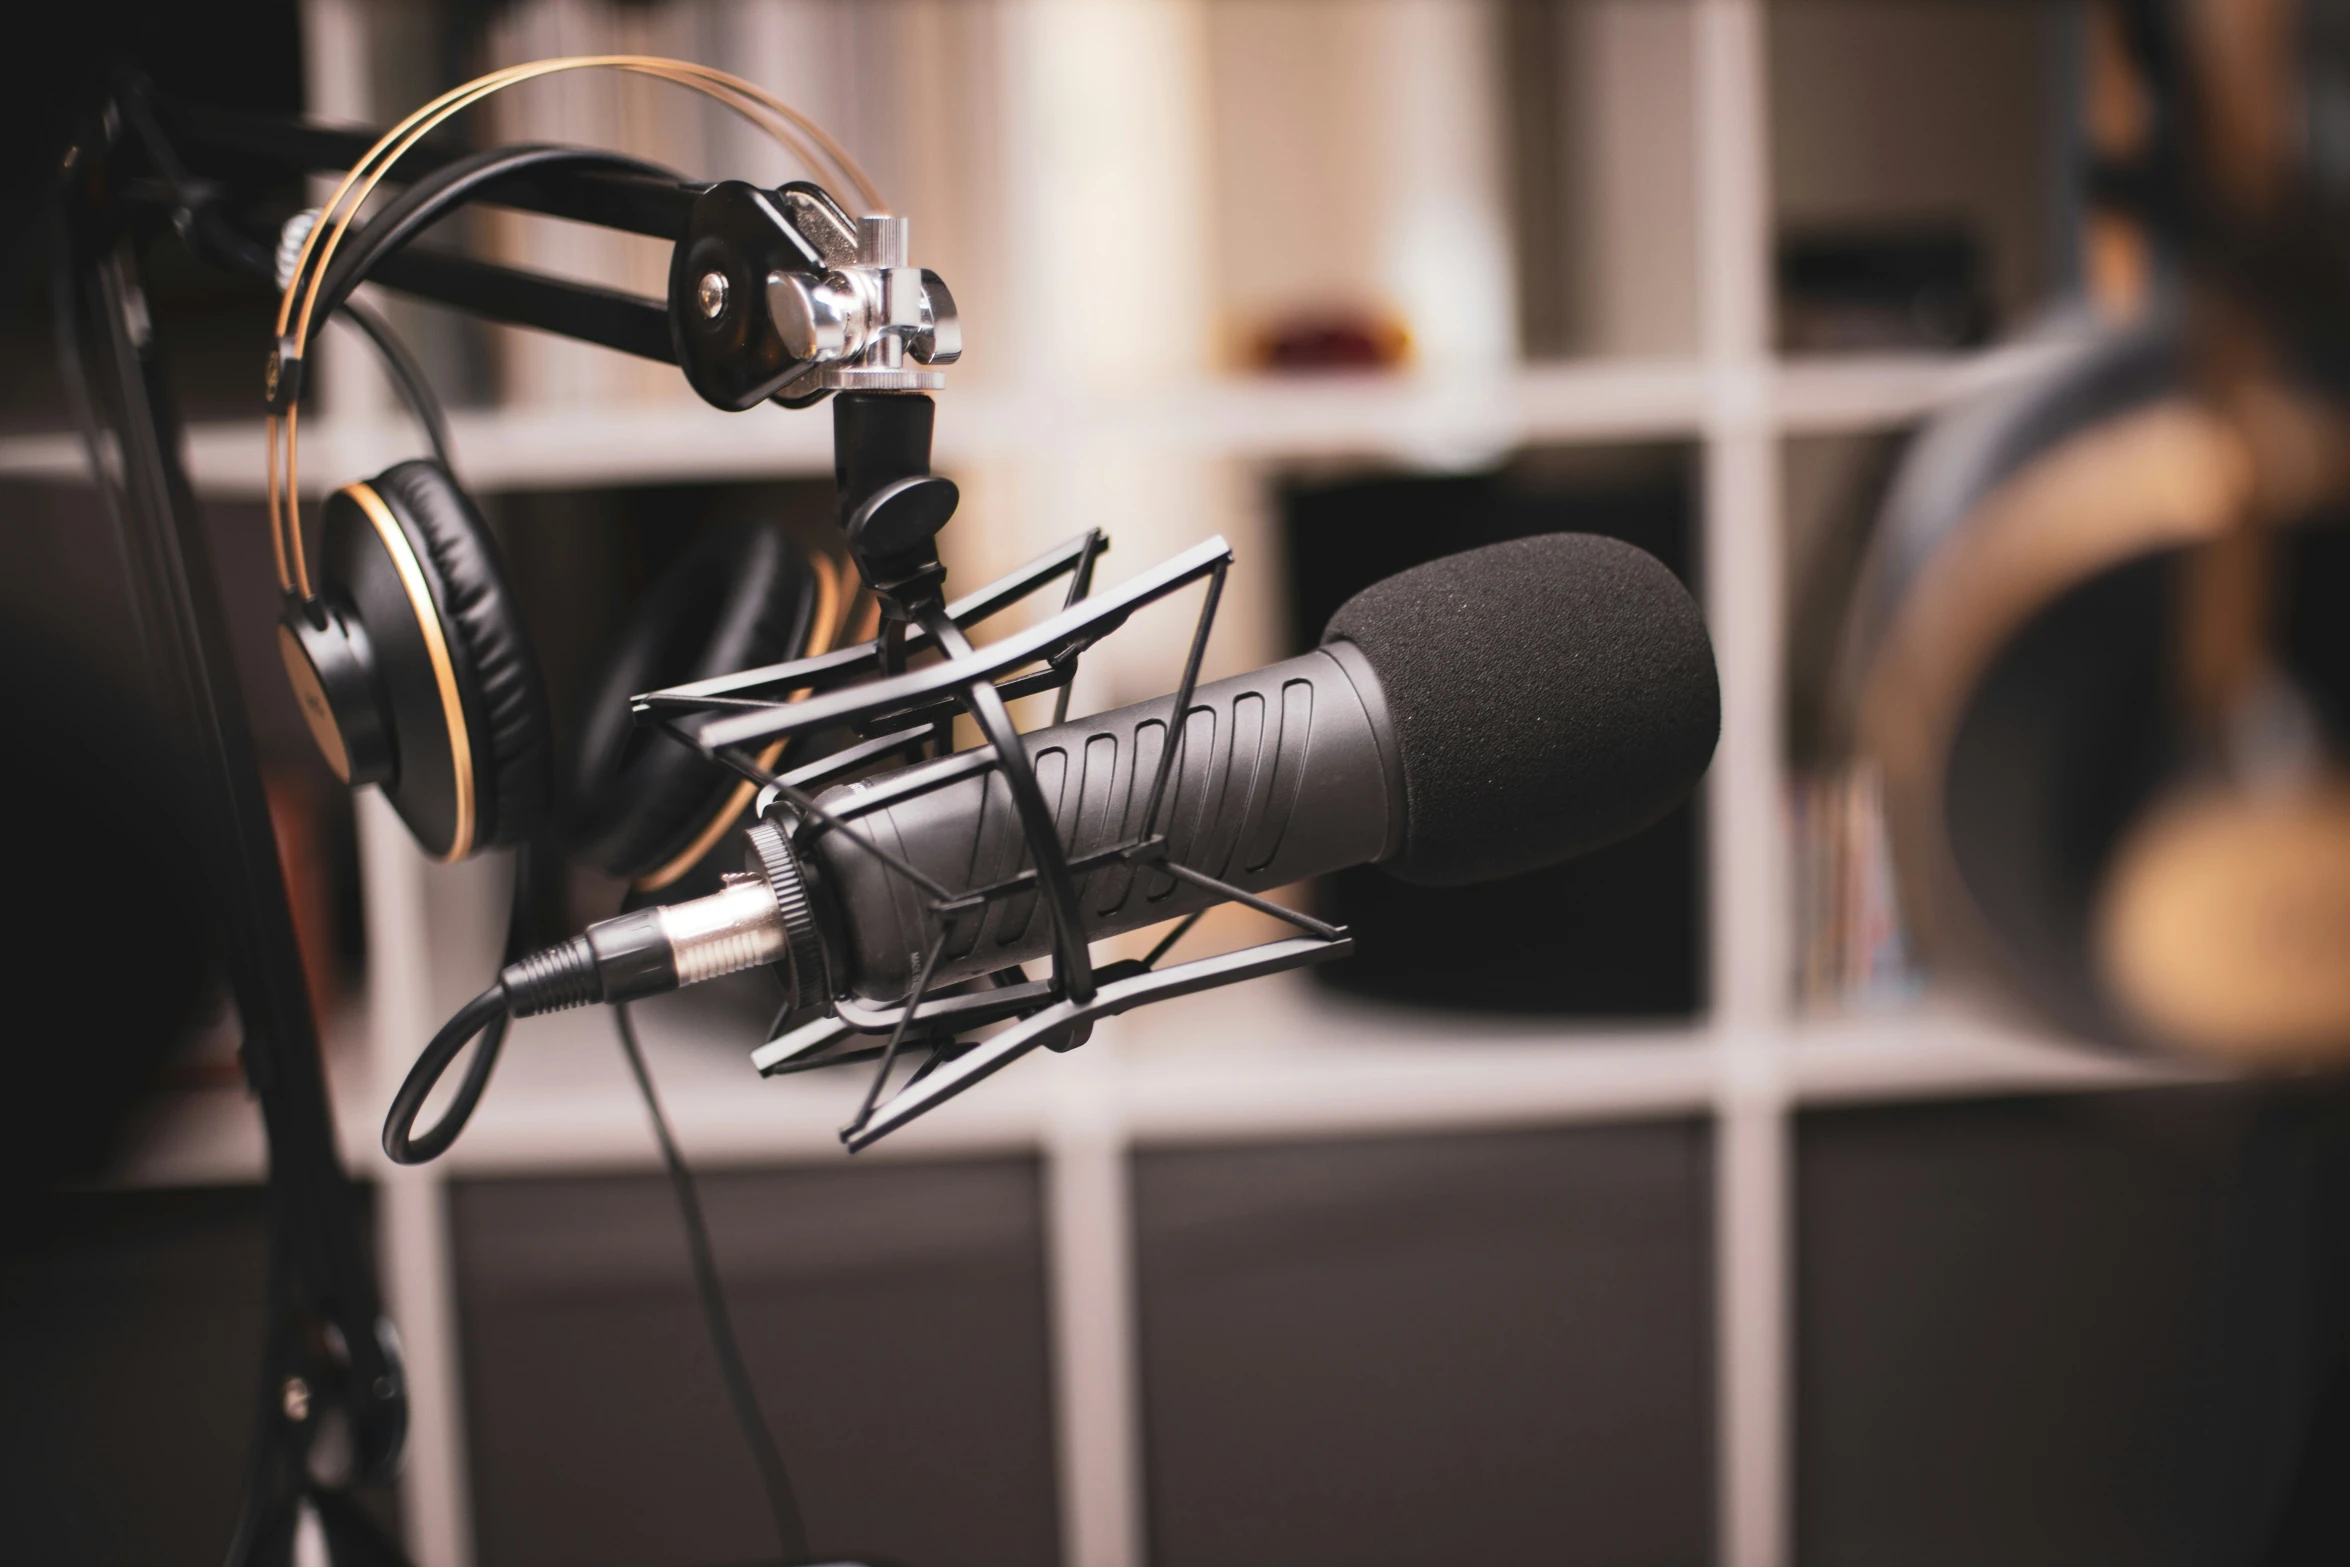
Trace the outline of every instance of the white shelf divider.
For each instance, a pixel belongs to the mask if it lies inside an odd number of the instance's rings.
[[[1084,1100],[1132,1146],[1170,1146],[1244,1139],[1272,1141],[1675,1118],[1716,1112],[1722,1083],[1720,1033],[1710,1026],[1610,1030],[1429,1017],[1419,1029],[1383,1019],[1378,1009],[1316,997],[1303,979],[1270,979],[1248,989],[1248,1014],[1195,997],[1103,1026],[1123,1057]],[[1961,1096],[2106,1091],[2208,1080],[2193,1068],[2060,1043],[2019,1024],[1987,1020],[1960,1006],[1929,1001],[1912,1010],[1792,1023],[1779,1062],[1789,1108],[1902,1103]],[[430,1170],[445,1179],[659,1170],[640,1100],[619,1067],[608,1019],[590,1010],[517,1024],[497,1081],[462,1141]],[[832,1075],[760,1083],[747,1064],[754,1019],[716,1017],[657,1002],[640,1007],[637,1019],[669,1112],[696,1167],[744,1167],[838,1160],[838,1133],[863,1087]],[[236,1184],[260,1180],[264,1155],[257,1112],[242,1088],[173,1091],[148,1106],[132,1157],[109,1173],[110,1185],[133,1188]],[[861,1162],[1038,1152],[1067,1127],[1057,1079],[1098,1050],[1026,1062],[859,1157]],[[374,1147],[394,1073],[340,1057],[329,1062],[340,1142],[359,1174],[372,1181],[384,1166]],[[401,1037],[395,1065],[404,1069],[421,1038]]]
[[[1411,376],[1202,377],[1094,394],[976,382],[952,386],[942,399],[936,453],[943,469],[1008,458],[1035,461],[1100,448],[1272,463],[1343,458],[1462,461],[1498,457],[1519,446],[1700,438],[1708,428],[1716,376],[1704,359],[1567,361],[1523,366],[1499,379],[1435,380]],[[831,472],[831,424],[825,414],[768,407],[733,416],[695,404],[666,403],[585,407],[457,409],[450,416],[453,451],[465,481],[478,492],[579,489],[642,484],[826,477]],[[1835,434],[1897,428],[1967,395],[2007,383],[2049,362],[2061,347],[2031,344],[1960,355],[1861,356],[1750,364],[1764,420],[1781,435]],[[307,482],[332,485],[420,452],[421,436],[388,409],[365,417],[325,415],[306,422],[302,467]],[[263,436],[259,420],[197,422],[186,431],[190,480],[205,498],[254,501],[264,493]],[[0,477],[81,483],[87,470],[77,436],[55,432],[0,436]]]
[[[1120,1064],[1114,1041],[1102,1040],[1092,1058],[1053,1062],[1052,1103],[1044,1131],[1047,1248],[1058,1389],[1056,1401],[1056,1454],[1066,1559],[1074,1567],[1144,1562],[1146,1555],[1139,1386],[1139,1347],[1128,1145],[1113,1086]]]
[[[1778,444],[1769,395],[1769,131],[1763,10],[1759,0],[1697,0],[1694,36],[1700,294],[1708,384],[1704,474],[1704,581],[1722,688],[1722,733],[1708,781],[1709,908],[1712,958],[1711,1004],[1717,1049],[1714,1216],[1718,1555],[1723,1567],[1779,1567],[1787,1560],[1789,1139],[1781,1056],[1786,1005],[1787,851],[1780,807],[1781,569]]]
[[[422,854],[380,790],[366,790],[357,799],[369,976],[368,1058],[373,1070],[360,1076],[370,1092],[339,1097],[340,1142],[347,1166],[374,1180],[379,1195],[379,1249],[386,1308],[400,1334],[409,1394],[408,1452],[400,1492],[404,1540],[416,1567],[470,1567],[473,1557],[457,1303],[443,1166],[396,1166],[380,1151],[375,1120],[398,1087],[410,1061],[442,1021],[432,1015],[432,963]]]

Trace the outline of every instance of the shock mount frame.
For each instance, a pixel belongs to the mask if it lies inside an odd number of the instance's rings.
[[[1173,860],[1161,821],[1191,727],[1181,722],[1157,762],[1138,833],[1080,856],[1069,854],[1005,703],[1054,690],[1061,721],[1081,655],[1143,609],[1197,583],[1205,586],[1171,711],[1188,714],[1232,554],[1223,538],[1211,538],[1099,596],[1088,591],[1107,537],[1096,528],[964,599],[884,605],[903,632],[828,654],[638,696],[637,717],[760,786],[757,812],[786,823],[799,852],[824,833],[839,833],[921,896],[930,934],[914,987],[893,1006],[863,1006],[837,985],[817,1015],[796,1022],[788,1006],[752,1060],[766,1077],[877,1061],[869,1090],[841,1139],[860,1150],[1039,1047],[1065,1052],[1087,1042],[1095,1022],[1144,1004],[1347,955],[1348,932]],[[1144,958],[1094,965],[1075,892],[1080,877],[1116,864],[1156,871],[1294,925],[1300,935],[1160,970],[1156,965],[1202,915],[1184,917]],[[953,890],[854,828],[858,819],[908,796],[989,774],[1002,778],[1024,831],[1026,865],[981,887]],[[1039,897],[1054,927],[1050,978],[1033,980],[1017,967],[997,972],[988,987],[932,997],[929,979],[958,922],[1014,897]],[[967,631],[1066,576],[1070,584],[1060,611],[1028,629],[975,648]],[[814,794],[889,761],[916,761],[952,758],[827,807]],[[762,767],[757,750],[778,740],[807,750],[830,739],[842,748],[792,769]],[[893,1095],[881,1097],[908,1042],[928,1052]],[[952,719],[967,713],[983,734],[978,746],[951,751]],[[935,650],[938,662],[903,668],[908,658]],[[1010,1024],[986,1039],[971,1031]]]

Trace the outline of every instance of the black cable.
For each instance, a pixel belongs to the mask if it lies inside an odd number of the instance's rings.
[[[154,118],[144,81],[128,85],[118,100],[174,194],[178,207],[174,224],[193,255],[275,287],[277,263],[269,249],[240,231],[222,211],[218,187],[192,179]],[[341,315],[369,340],[399,394],[423,430],[442,470],[456,477],[445,411],[413,354],[381,315],[349,294],[359,280],[355,278],[317,316],[321,324],[331,315]]]
[[[611,1005],[623,1051],[646,1106],[675,1195],[689,1251],[696,1289],[710,1343],[718,1362],[740,1432],[760,1471],[784,1563],[806,1563],[809,1553],[803,1518],[784,1463],[761,1410],[734,1333],[696,1185],[671,1132],[642,1053],[626,1002]]]
[[[528,144],[493,147],[472,153],[420,177],[363,223],[350,230],[327,267],[311,317],[310,337],[315,337],[330,311],[348,297],[382,259],[404,247],[445,216],[470,202],[490,199],[498,183],[536,172],[585,167],[674,183],[679,177],[671,170],[615,152],[562,145]]]
[[[558,863],[543,846],[526,841],[515,850],[514,878],[503,961],[509,967],[492,986],[450,1020],[419,1057],[392,1102],[381,1137],[385,1155],[401,1165],[427,1162],[447,1151],[469,1120],[488,1083],[511,1023],[514,1005],[507,986],[511,968],[527,954],[537,927],[538,869]],[[477,1032],[483,1036],[451,1104],[431,1130],[419,1137],[412,1130],[424,1103],[455,1056]]]
[[[518,866],[516,901],[508,936],[509,961],[497,981],[457,1012],[425,1047],[395,1095],[382,1132],[383,1149],[396,1163],[415,1164],[437,1157],[453,1143],[477,1105],[512,1017],[592,1001],[602,995],[594,949],[583,936],[539,952],[516,956],[528,928],[528,864]],[[678,1206],[705,1328],[740,1432],[760,1474],[786,1564],[808,1560],[805,1526],[782,1458],[765,1420],[733,1330],[696,1186],[662,1109],[625,1002],[611,1004],[625,1058],[646,1106]],[[416,1118],[449,1065],[478,1035],[481,1043],[449,1108],[428,1132],[415,1133]]]
[[[51,259],[51,309],[57,359],[69,409],[86,452],[92,479],[117,540],[125,535],[108,470],[102,428],[81,347],[82,309],[76,274],[78,263],[70,216],[61,194],[51,202],[54,247]],[[126,581],[131,567],[126,556],[122,562]]]
[[[276,286],[276,261],[269,249],[240,231],[221,210],[218,187],[193,180],[155,120],[145,82],[129,83],[118,99],[179,204],[174,224],[192,253],[224,268]],[[440,467],[455,479],[446,414],[419,362],[380,313],[351,296],[357,277],[329,300],[318,320],[339,314],[368,338],[399,394],[425,434]],[[614,155],[584,154],[583,162],[609,161]],[[522,159],[522,165],[549,161],[542,149],[535,158]],[[390,249],[413,235],[413,227],[397,236]],[[634,160],[618,159],[621,165],[634,167]],[[440,214],[437,207],[424,221]]]
[[[503,967],[496,981],[448,1021],[419,1055],[388,1109],[382,1135],[383,1150],[394,1162],[415,1165],[441,1156],[463,1130],[484,1091],[513,1018],[585,1004],[604,998],[595,951],[584,936],[536,951],[530,949],[539,926],[544,874],[560,872],[561,859],[543,838],[518,844]],[[413,1129],[423,1106],[454,1059],[478,1035],[481,1041],[447,1110],[430,1131],[420,1136]]]
[[[413,417],[421,425],[438,464],[454,480],[456,476],[445,412],[416,358],[381,315],[355,298],[342,300],[336,311],[367,336]]]
[[[402,1165],[423,1163],[439,1156],[452,1144],[477,1104],[511,1019],[504,985],[495,983],[459,1010],[439,1031],[418,1058],[395,1095],[383,1128],[382,1145],[387,1157]],[[479,1034],[482,1042],[451,1106],[430,1130],[418,1136],[413,1129],[421,1109],[453,1058]]]

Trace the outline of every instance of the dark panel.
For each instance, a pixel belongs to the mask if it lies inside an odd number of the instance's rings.
[[[1508,170],[1521,351],[1531,360],[1567,359],[1589,338],[1591,323],[1579,318],[1574,291],[1561,285],[1572,275],[1582,234],[1577,229],[1590,218],[1566,193],[1574,189],[1576,170],[1570,152],[1578,130],[1570,55],[1576,35],[1566,6],[1554,0],[1509,0],[1504,9]]]
[[[1707,1562],[1711,1544],[1709,1150],[1702,1126],[1676,1125],[1141,1154],[1134,1173],[1152,1567],[1383,1567],[1448,1562],[1592,1561],[1619,1567]]]
[[[2309,1106],[2203,1088],[2064,1099],[1818,1112],[1800,1118],[1797,1163],[1797,1529],[1803,1566],[2241,1562],[2325,1559],[2290,1553],[2269,1557],[2328,1375],[2338,1376],[2344,1344],[2342,1125]],[[2340,1528],[2343,1490],[2332,1481],[2328,1527]]]
[[[1463,1009],[1612,1018],[1687,1017],[1699,1010],[1704,962],[1700,808],[1694,799],[1627,840],[1555,867],[1466,888],[1407,887],[1373,866],[1346,871],[1317,883],[1318,910],[1352,930],[1357,955],[1313,970],[1320,982],[1377,998]],[[1315,644],[1332,612],[1361,588],[1422,562],[1495,542],[1551,532],[1589,532],[1622,539],[1650,552],[1697,591],[1695,462],[1683,446],[1528,452],[1495,472],[1456,476],[1390,475],[1291,484],[1281,495],[1287,542],[1291,641],[1299,651]]]
[[[50,324],[48,199],[65,149],[117,70],[135,67],[165,94],[196,98],[207,104],[289,115],[300,113],[304,77],[299,0],[225,0],[198,6],[171,0],[86,0],[19,11],[19,45],[0,55],[0,365],[0,428],[63,430],[72,426]],[[168,380],[186,418],[257,418],[260,411],[259,363],[273,335],[274,289],[195,261],[162,221],[152,224],[142,260],[149,306],[162,346]],[[241,157],[211,156],[191,171],[244,195],[258,227],[274,223],[303,203],[302,183]]]
[[[775,526],[803,550],[837,549],[833,485],[827,480],[730,484],[685,484],[564,491],[519,491],[477,496],[501,541],[506,571],[546,687],[556,738],[558,793],[570,791],[570,761],[588,700],[653,582],[715,531],[751,518]],[[622,884],[576,864],[567,885],[554,891],[565,905],[546,914],[552,922],[575,927],[611,915],[626,890]],[[668,890],[665,900],[716,890],[718,871],[739,861],[739,840],[732,840]],[[641,731],[652,745],[668,744]]]
[[[702,1190],[740,1341],[803,1505],[817,1557],[1036,1567],[1058,1560],[1039,1175],[1031,1160],[943,1165],[886,1165],[705,1175]],[[775,1539],[756,1472],[733,1424],[692,1293],[677,1211],[663,1179],[636,1177],[470,1182],[452,1187],[477,1539],[481,1567],[534,1563],[647,1567],[772,1559]]]
[[[223,1559],[235,1527],[257,1405],[267,1283],[265,1196],[249,1190],[90,1193],[44,1199],[24,1229],[11,1229],[0,1265],[0,1515],[5,1520],[7,1560],[42,1564],[127,1563],[213,1567]],[[391,1524],[389,1502],[379,1495],[367,1500],[381,1522]]]

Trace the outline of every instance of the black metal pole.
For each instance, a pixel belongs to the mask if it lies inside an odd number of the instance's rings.
[[[111,205],[107,149],[93,136],[77,149],[60,215],[61,319],[56,323],[89,415],[115,438],[112,453],[94,438],[91,458],[142,640],[158,744],[158,775],[189,797],[194,872],[217,900],[217,937],[244,1029],[243,1066],[262,1113],[268,1145],[272,1245],[271,1321],[255,1448],[233,1562],[275,1560],[291,1543],[292,1522],[303,1496],[394,1472],[406,1429],[406,1390],[368,1256],[359,1241],[355,1193],[341,1166],[286,888],[200,514],[181,464],[179,425],[163,377],[130,237]],[[309,1439],[333,1413],[347,1422],[353,1456],[343,1474],[312,1474]],[[397,1560],[395,1547],[358,1549],[349,1510],[334,1506],[346,1557]]]

